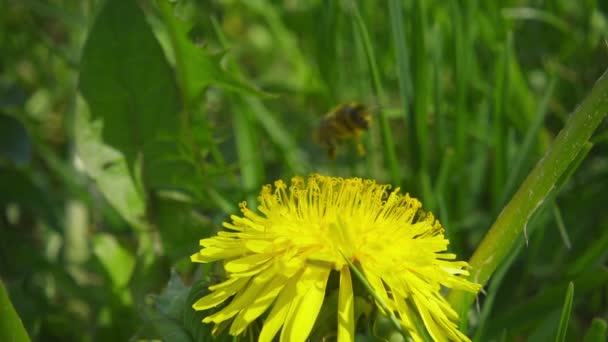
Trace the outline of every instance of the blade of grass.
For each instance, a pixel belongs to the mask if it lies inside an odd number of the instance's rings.
[[[264,165],[260,156],[259,141],[256,136],[258,126],[254,124],[250,107],[242,101],[244,100],[233,95],[232,100],[232,118],[234,134],[241,178],[241,182],[246,194],[248,203],[251,207],[255,207],[256,199],[255,191],[260,187],[264,179]]]
[[[455,154],[453,148],[449,148],[445,150],[441,163],[439,171],[435,185],[435,192],[436,196],[438,196],[445,193],[449,175],[454,158]]]
[[[455,143],[457,159],[461,159],[465,156],[466,133],[466,129],[468,122],[468,114],[466,108],[467,89],[468,78],[470,74],[468,70],[469,66],[469,60],[468,56],[469,51],[467,30],[465,25],[463,16],[458,2],[454,1],[450,3],[451,16],[453,19],[453,38],[455,55],[453,60],[456,85],[455,118],[456,118],[456,143]]]
[[[266,107],[260,99],[252,96],[246,96],[244,100],[244,106],[251,109],[252,118],[258,122],[268,135],[274,144],[281,150],[287,165],[292,172],[296,174],[302,174],[309,171],[310,167],[302,157],[302,153],[295,142],[287,132],[288,131],[272,114]],[[216,19],[212,17],[211,21],[216,34],[220,42],[224,48],[228,48],[229,43]],[[236,73],[241,73],[239,66],[235,63],[231,64]],[[252,146],[256,147],[257,143]]]
[[[478,324],[473,341],[484,341],[488,338],[484,336],[488,320],[490,319],[490,315],[501,285],[510,267],[517,258],[523,247],[523,240],[516,244],[516,248],[500,266],[495,273],[491,281],[487,291],[487,295],[484,300],[483,305]],[[467,327],[462,325],[460,328],[464,330]]]
[[[502,47],[498,58],[499,62],[495,65],[496,69],[494,92],[493,115],[493,163],[492,186],[493,204],[496,209],[500,204],[500,197],[505,183],[506,161],[506,143],[507,135],[505,117],[506,105],[509,95],[509,69],[512,46],[512,34],[508,32],[507,38]]]
[[[360,30],[356,21],[349,17],[347,18],[351,28],[347,37],[338,45],[342,47],[341,54],[341,59],[346,59],[352,57],[354,63],[339,63],[338,66],[341,75],[339,87],[343,89],[356,88],[356,94],[374,94],[373,86],[369,70],[369,66],[368,57],[365,48],[362,35],[358,33]],[[381,125],[377,124],[381,120],[376,120],[374,115],[374,120],[366,135],[363,138],[365,149],[370,151],[369,155],[365,158],[365,170],[366,174],[373,178],[377,179],[385,174],[385,157],[383,152]],[[351,53],[346,41],[354,40]],[[354,85],[352,85],[353,81],[351,74],[353,70],[357,77]],[[338,170],[338,165],[332,165],[333,170]],[[379,105],[379,99],[375,97],[374,101]]]
[[[509,168],[510,172],[505,185],[503,189],[500,203],[505,203],[507,199],[507,196],[511,195],[525,165],[525,161],[530,159],[533,152],[533,145],[535,140],[539,133],[545,118],[548,108],[549,101],[553,95],[557,79],[554,75],[549,82],[546,90],[540,102],[535,119],[527,132],[521,147],[518,148],[518,152],[515,160],[511,163]]]
[[[410,66],[407,48],[407,44],[404,27],[402,1],[398,0],[389,0],[389,11],[391,23],[391,32],[393,39],[393,43],[395,47],[395,56],[397,67],[397,76],[399,87],[399,93],[401,102],[402,114],[406,124],[410,121],[409,104],[409,99],[412,91]],[[415,136],[412,132],[413,127],[409,126],[403,137],[409,141],[413,141],[411,138]],[[409,183],[409,180],[405,179],[406,183]],[[416,145],[414,141],[410,144]]]
[[[567,289],[563,307],[559,324],[557,334],[555,340],[557,342],[561,342],[565,341],[568,324],[572,308],[574,288],[573,282],[570,282]]]
[[[550,312],[555,312],[561,307],[560,303],[555,299],[562,297],[567,289],[569,281],[562,281],[551,285],[545,286],[541,292],[521,303],[517,303],[504,307],[494,313],[492,319],[488,320],[486,340],[490,340],[495,339],[501,329],[505,329],[516,335],[531,328],[536,327],[541,323]],[[574,280],[577,284],[577,295],[581,298],[603,288],[608,280],[608,272],[600,266],[587,269]]]
[[[311,167],[304,158],[303,154],[296,144],[292,137],[288,134],[288,130],[280,121],[276,119],[260,99],[249,96],[245,100],[246,104],[251,108],[254,116],[273,142],[282,151],[286,164],[291,171],[296,174],[302,174],[306,172],[310,172]]]
[[[447,116],[447,111],[444,110],[447,101],[444,97],[444,91],[442,83],[443,72],[442,67],[444,63],[443,45],[444,43],[441,27],[435,27],[433,30],[431,53],[432,53],[433,95],[433,105],[437,131],[435,135],[437,139],[437,149],[440,151],[444,151],[449,148],[453,150],[454,147],[450,138],[452,129],[448,127],[448,123],[450,120]]]
[[[432,190],[430,168],[430,150],[429,129],[430,91],[431,89],[429,80],[431,79],[430,66],[426,38],[427,30],[427,9],[424,1],[420,0],[414,2],[413,21],[413,27],[414,37],[413,41],[414,87],[415,95],[413,103],[414,107],[414,113],[410,117],[414,119],[411,126],[415,131],[415,138],[411,148],[417,150],[418,160],[416,161],[418,169],[415,169],[415,175],[420,186],[419,188],[426,206],[430,208],[435,208],[435,197]]]
[[[499,291],[507,273],[512,265],[521,253],[525,244],[525,240],[524,236],[520,236],[515,244],[515,248],[497,269],[490,282],[486,297],[485,297],[476,332],[475,331],[474,341],[485,341],[489,339],[488,333],[494,333],[487,331],[486,327],[491,324],[492,311],[496,297],[500,295]],[[536,229],[542,230],[547,224],[547,215],[545,213],[548,208],[543,208],[533,215],[528,225],[530,234],[533,234]],[[462,331],[466,331],[468,326],[466,320],[463,320],[460,327]],[[552,198],[548,201],[555,201]]]
[[[524,230],[532,214],[538,209],[577,156],[585,147],[588,140],[608,111],[608,70],[606,70],[596,83],[588,95],[569,118],[564,127],[542,159],[538,163],[500,214],[470,260],[471,272],[471,279],[480,284],[485,284],[498,266],[510,252],[517,238]],[[449,295],[449,302],[462,317],[466,317],[466,312],[474,297],[461,291],[451,291]]]
[[[571,249],[571,242],[562,217],[561,212],[555,201],[554,200],[551,206],[554,218],[559,232],[563,242],[567,249]]]
[[[380,75],[375,58],[374,51],[366,26],[355,1],[352,1],[352,6],[355,22],[367,56],[375,92],[381,106],[386,103],[385,93],[381,82]],[[401,184],[402,176],[401,170],[396,155],[394,142],[389,122],[384,111],[379,111],[380,126],[385,157],[388,162],[388,165],[392,184]]]
[[[425,36],[427,28],[426,17],[426,8],[423,0],[414,1],[413,18],[413,58],[414,80],[414,112],[411,117],[413,120],[410,125],[415,131],[415,138],[412,146],[413,148],[412,155],[418,157],[414,162],[414,169],[419,175],[428,174],[429,168],[428,119],[427,117],[429,108],[429,85],[428,81],[430,77]]]
[[[450,4],[451,17],[453,18],[453,32],[454,52],[453,65],[455,81],[456,96],[454,108],[455,126],[455,156],[456,154],[455,174],[461,177],[465,172],[467,130],[469,118],[469,114],[466,107],[466,101],[468,94],[468,86],[470,74],[469,69],[470,65],[469,60],[469,46],[468,32],[466,28],[460,6],[459,2],[453,1]],[[465,191],[461,190],[459,186],[455,186],[453,189],[456,201],[457,219],[461,219],[465,211]]]
[[[605,221],[600,227],[601,235],[595,238],[591,244],[579,255],[575,258],[572,259],[573,261],[564,267],[565,272],[564,273],[567,278],[572,278],[576,277],[585,270],[592,266],[594,264],[603,262],[602,259],[606,261],[606,257],[602,258],[602,257],[608,249],[608,222]]]

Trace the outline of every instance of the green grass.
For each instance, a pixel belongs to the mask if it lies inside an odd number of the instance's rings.
[[[195,267],[189,260],[200,239],[214,234],[245,199],[252,208],[263,184],[315,172],[336,176],[373,178],[415,196],[441,220],[457,258],[470,261],[472,277],[487,286],[478,299],[455,292],[445,294],[463,318],[460,326],[475,340],[605,340],[607,309],[608,192],[607,123],[608,81],[602,77],[607,67],[608,7],[601,1],[494,2],[474,1],[241,1],[108,1],[113,11],[97,0],[70,3],[56,0],[1,1],[0,19],[0,209],[0,278],[31,340],[120,340],[177,336],[182,340],[203,340],[210,332],[188,305],[221,275],[216,266]],[[354,100],[373,108],[373,125],[364,138],[367,154],[358,157],[354,143],[343,143],[334,162],[311,138],[317,122],[330,108]],[[359,335],[372,339],[374,327],[359,326]],[[0,328],[18,322],[12,313],[0,321]]]

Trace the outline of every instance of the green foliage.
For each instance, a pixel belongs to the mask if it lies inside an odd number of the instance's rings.
[[[81,59],[79,89],[90,107],[93,119],[101,119],[103,123],[103,140],[122,153],[129,168],[133,168],[138,158],[142,158],[142,170],[146,185],[153,187],[168,186],[179,186],[179,180],[189,175],[177,172],[181,165],[172,161],[179,158],[180,127],[182,114],[178,100],[178,91],[174,75],[157,40],[137,4],[131,1],[108,1],[103,7],[88,35]]]
[[[149,339],[208,341],[213,326],[200,322],[207,313],[195,312],[190,306],[223,277],[217,265],[193,265],[188,257],[199,249],[198,240],[214,234],[245,199],[253,209],[261,185],[283,178],[315,172],[333,175],[366,177],[393,184],[416,197],[441,220],[450,239],[450,248],[461,259],[473,258],[474,271],[485,270],[479,281],[490,281],[477,300],[481,311],[468,307],[472,297],[458,303],[468,335],[477,341],[538,339],[601,341],[606,339],[608,220],[608,173],[606,109],[597,104],[607,97],[603,79],[593,88],[607,66],[608,8],[603,1],[420,1],[218,1],[166,0],[0,1],[0,247],[0,341],[8,338],[73,341]],[[337,104],[350,101],[366,103],[374,112],[372,127],[364,137],[367,154],[360,158],[350,141],[339,147],[336,162],[310,138],[319,118]],[[392,322],[369,307],[368,294],[362,290],[355,308],[360,323],[356,332],[361,340],[404,340]],[[329,293],[312,338],[332,336],[335,294]],[[478,246],[494,222],[503,223],[509,233]],[[580,125],[557,136],[576,110]],[[255,323],[241,340],[252,340],[259,328]],[[509,201],[516,210],[498,219]],[[217,340],[232,340],[224,326]],[[576,283],[576,293],[566,292],[570,283]],[[511,215],[525,220],[505,221]]]
[[[604,319],[595,318],[592,322],[584,337],[584,341],[587,342],[604,341],[608,337],[607,328],[608,325]]]
[[[29,342],[30,339],[20,319],[11,302],[3,282],[0,280],[0,338],[4,341],[25,342]]]
[[[570,282],[566,293],[565,300],[558,328],[557,335],[555,340],[560,342],[565,340],[569,320],[572,308],[572,304],[574,291],[574,286],[572,282]]]

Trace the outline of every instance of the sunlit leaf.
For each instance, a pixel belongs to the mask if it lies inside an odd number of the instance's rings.
[[[81,110],[76,113],[75,124],[75,138],[77,155],[85,171],[97,184],[100,190],[108,201],[121,215],[125,220],[135,227],[143,227],[144,223],[145,207],[144,196],[137,188],[131,176],[122,154],[101,141],[102,122],[98,120],[94,122],[90,122],[83,108],[79,106]]]
[[[19,316],[13,306],[7,292],[3,282],[0,280],[0,341],[23,342],[29,342],[30,339]]]
[[[113,235],[99,233],[93,239],[93,252],[99,262],[110,279],[114,288],[122,288],[127,285],[134,269],[135,263],[134,257],[130,251],[124,247],[122,247]]]

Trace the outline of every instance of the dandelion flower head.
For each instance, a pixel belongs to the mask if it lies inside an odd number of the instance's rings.
[[[191,257],[192,261],[205,263],[223,260],[228,280],[209,287],[211,292],[193,304],[194,310],[206,310],[228,301],[224,307],[203,319],[204,323],[230,324],[229,333],[235,336],[243,333],[248,325],[268,311],[259,335],[259,341],[271,341],[280,332],[280,341],[303,341],[309,336],[322,305],[330,272],[339,271],[337,334],[339,341],[353,341],[355,333],[353,289],[351,273],[346,259],[358,266],[367,281],[415,341],[422,340],[414,325],[413,315],[418,315],[432,338],[436,340],[469,340],[457,327],[458,315],[440,293],[442,287],[478,292],[481,286],[465,279],[468,265],[463,261],[454,261],[456,255],[445,252],[449,242],[444,236],[442,227],[432,214],[423,212],[418,200],[374,181],[357,178],[336,178],[315,174],[306,178],[294,177],[289,187],[281,180],[263,188],[259,197],[258,213],[241,204],[242,216],[231,215],[231,223],[224,222],[225,230],[200,241],[202,249]]]

